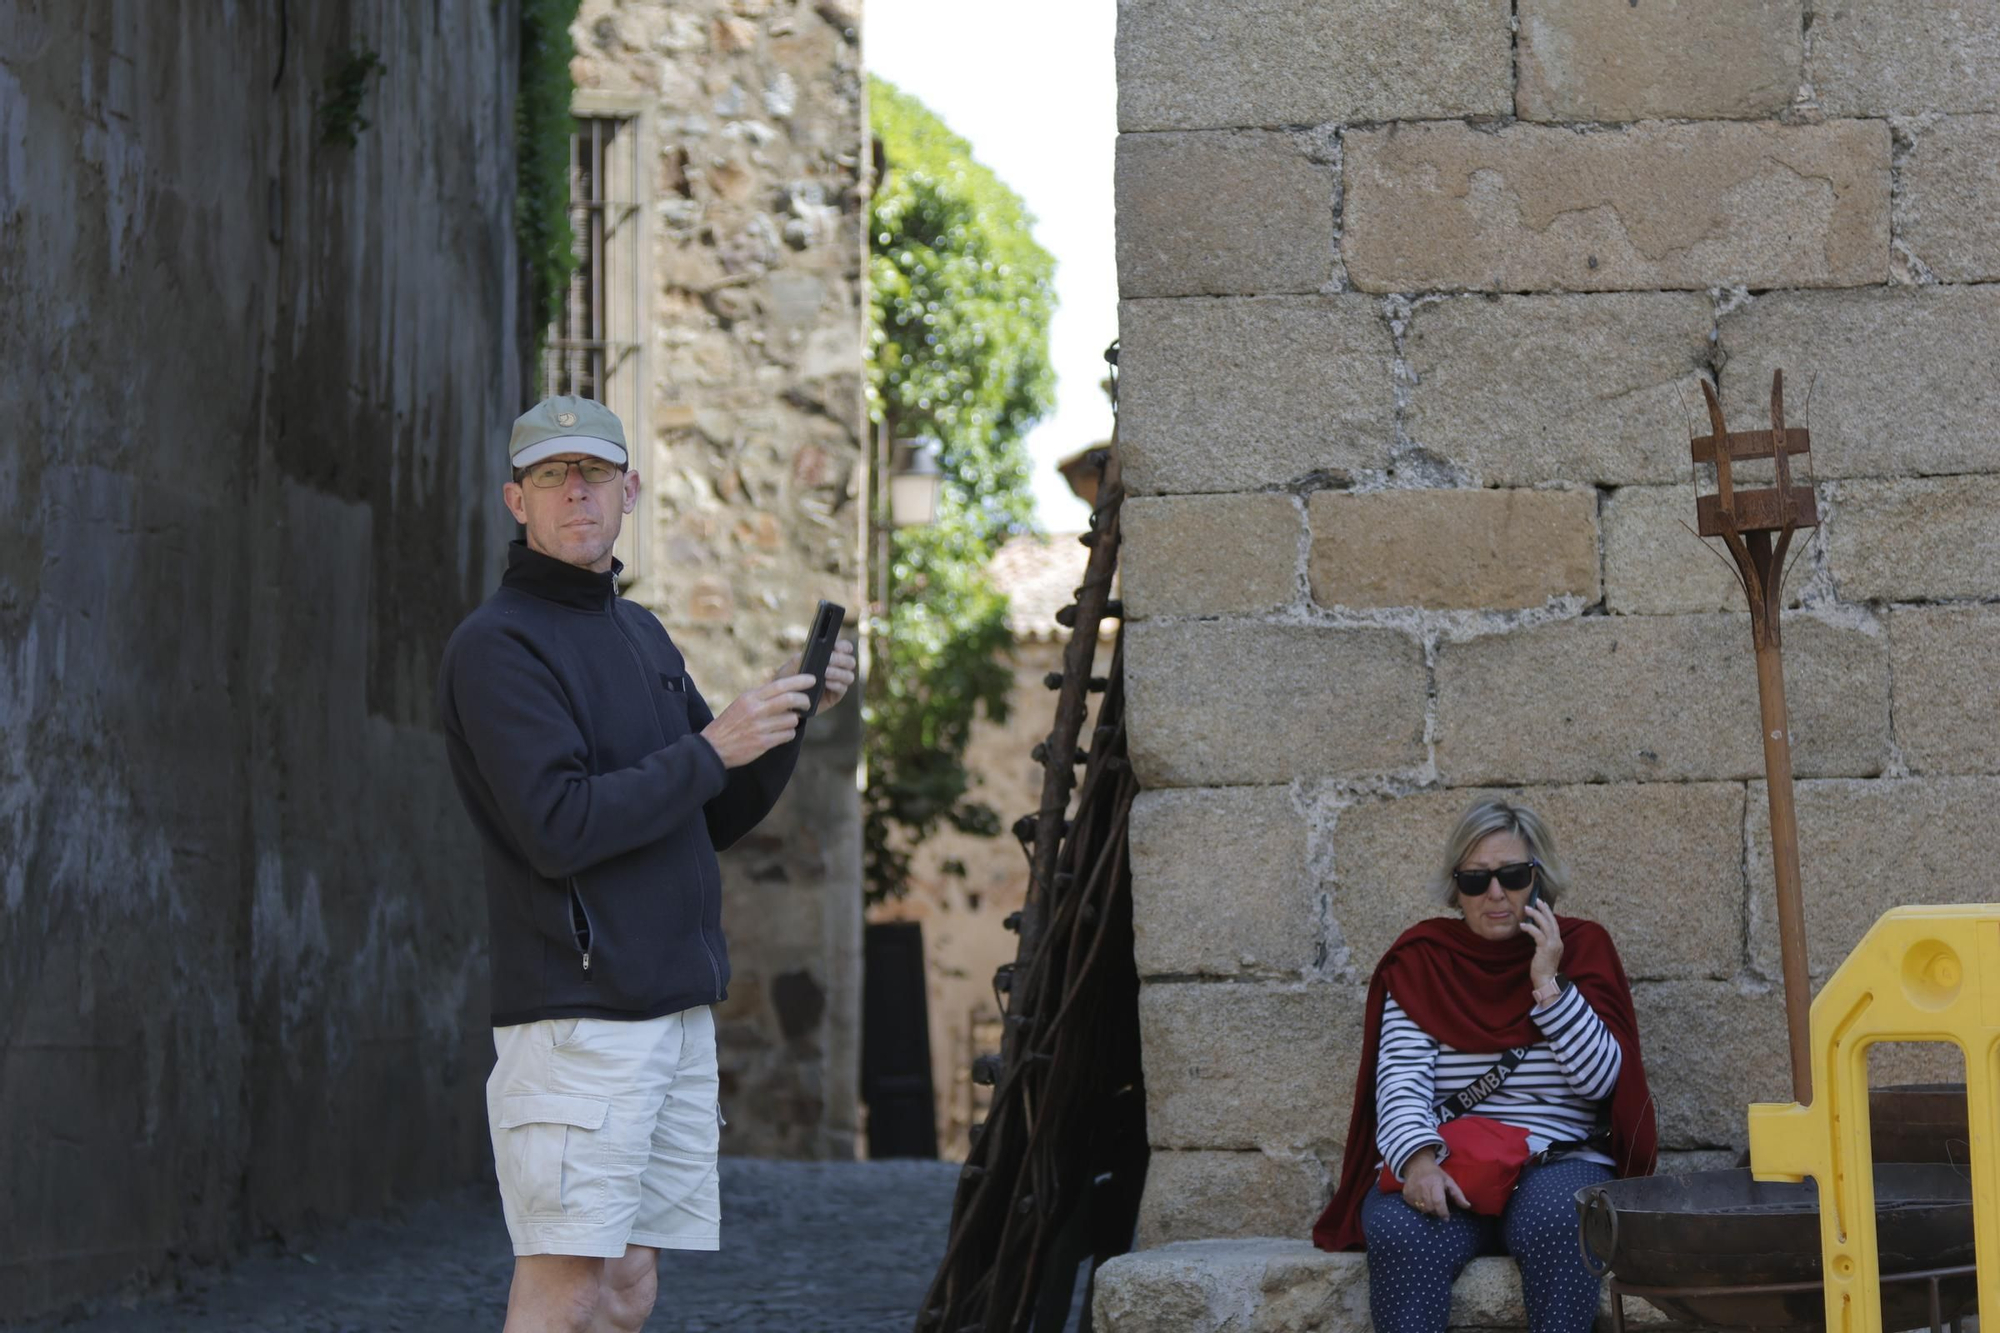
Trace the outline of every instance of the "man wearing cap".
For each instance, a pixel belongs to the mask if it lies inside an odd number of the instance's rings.
[[[618,417],[593,400],[559,396],[540,403],[514,423],[504,500],[526,535],[512,544],[501,587],[454,632],[443,656],[438,698],[453,775],[483,843],[497,1064],[487,1086],[489,1121],[505,1216],[516,1256],[505,1333],[641,1328],[654,1303],[658,1250],[719,1248],[718,1081],[712,1005],[724,998],[729,972],[721,925],[717,855],[767,815],[793,772],[811,677],[794,674],[796,661],[713,716],[655,616],[618,597],[613,542],[641,492]],[[852,645],[841,642],[827,671],[822,706],[836,704],[856,679]]]

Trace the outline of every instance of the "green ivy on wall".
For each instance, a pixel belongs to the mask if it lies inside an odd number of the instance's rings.
[[[522,0],[520,42],[520,74],[516,108],[517,185],[516,236],[533,288],[532,308],[540,315],[536,338],[537,348],[557,310],[575,264],[569,193],[569,166],[573,87],[570,65],[575,50],[570,30],[581,0]]]
[[[348,51],[325,83],[323,94],[314,107],[322,145],[356,147],[359,132],[371,125],[362,113],[369,77],[387,68],[376,51],[363,49]]]

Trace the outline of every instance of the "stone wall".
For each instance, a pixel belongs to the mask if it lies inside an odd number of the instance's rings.
[[[642,299],[649,427],[640,448],[642,573],[628,593],[659,613],[717,711],[745,688],[764,682],[803,642],[819,597],[850,608],[850,637],[860,638],[865,422],[862,394],[863,259],[867,164],[858,0],[585,0],[573,29],[580,106],[618,98],[644,116],[651,155],[638,186],[651,228],[648,283]],[[856,1149],[861,961],[860,813],[854,778],[861,739],[858,698],[812,724],[797,776],[774,814],[724,860],[724,920],[734,973],[729,1001],[718,1010],[727,1153],[851,1157]]]
[[[0,646],[0,1318],[43,1308],[318,1217],[367,1212],[490,1172],[481,1085],[492,1056],[486,1009],[485,910],[473,838],[450,785],[432,703],[436,659],[451,628],[496,580],[509,527],[499,502],[505,428],[522,401],[512,220],[516,7],[488,3],[208,6],[84,0],[7,6],[0,27]],[[328,143],[314,112],[347,57],[370,50],[387,68],[366,76],[355,146]]]
[[[1475,795],[1508,789],[1547,814],[1577,873],[1569,910],[1609,924],[1632,976],[1668,1164],[1711,1161],[1742,1147],[1746,1102],[1789,1097],[1750,635],[1731,576],[1680,525],[1695,516],[1686,440],[1702,377],[1718,382],[1735,428],[1761,425],[1773,367],[1786,370],[1793,425],[1809,412],[1822,529],[1805,543],[1784,628],[1812,965],[1822,977],[1887,905],[1990,897],[1977,834],[2000,798],[2000,606],[2000,230],[2000,8],[1931,1],[1266,0],[1245,6],[1121,0],[1119,234],[1132,749],[1145,785],[1132,830],[1153,1162],[1141,1239],[1302,1234],[1328,1190],[1347,1126],[1363,982],[1385,944],[1435,907],[1422,887],[1452,821]]]

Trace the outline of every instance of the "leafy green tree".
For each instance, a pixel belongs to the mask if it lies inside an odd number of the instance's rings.
[[[1010,536],[1033,529],[1025,433],[1054,403],[1047,328],[1054,308],[1053,259],[1031,236],[1032,219],[1020,200],[928,108],[880,78],[870,78],[871,124],[887,167],[870,203],[871,275],[870,412],[899,438],[925,434],[940,442],[945,479],[935,524],[897,531],[891,537],[887,624],[879,626],[868,699],[865,859],[870,900],[900,894],[907,884],[910,850],[942,825],[990,837],[1000,829],[998,813],[971,797],[963,753],[977,714],[1004,722],[1012,680],[1006,598],[989,584],[985,565]]]

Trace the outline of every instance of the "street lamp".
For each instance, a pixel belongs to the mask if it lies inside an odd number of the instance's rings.
[[[940,463],[941,449],[937,439],[924,435],[896,438],[887,420],[877,424],[871,471],[867,532],[873,590],[871,613],[862,624],[863,673],[871,682],[886,642],[891,613],[892,534],[895,530],[929,525],[935,521],[944,479]],[[864,790],[868,779],[865,759],[856,775]]]
[[[939,462],[940,448],[936,441],[927,436],[895,441],[894,458],[889,475],[889,514],[891,526],[898,528],[930,525],[935,519],[939,496],[943,486],[943,473]]]

